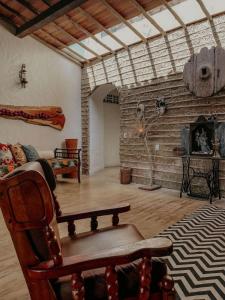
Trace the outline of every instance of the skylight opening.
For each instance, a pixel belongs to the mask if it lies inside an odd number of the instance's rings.
[[[84,62],[85,60],[85,58],[83,58],[83,59],[79,56],[73,51],[70,50],[68,46],[67,48],[63,48],[63,52],[64,52],[73,57],[79,61]]]
[[[225,1],[223,0],[203,0],[203,2],[207,9],[211,15],[223,12],[225,12]]]
[[[101,55],[105,54],[109,52],[107,49],[102,46],[92,38],[90,37],[88,38],[87,38],[81,41],[81,43],[88,47],[100,55]]]
[[[118,43],[118,42],[105,32],[103,32],[105,31],[98,33],[95,35],[101,42],[105,44],[113,50],[117,50],[123,47]]]
[[[171,4],[171,7],[177,14],[185,24],[193,22],[200,19],[205,18],[205,14],[204,13],[199,5],[196,0],[187,0],[172,6]],[[192,13],[187,13],[187,12],[191,12]]]
[[[121,23],[121,24],[114,26],[108,30],[112,33],[123,42],[128,45],[130,45],[137,42],[141,41],[139,37],[127,26],[125,24]]]
[[[166,9],[162,10],[161,11],[151,15],[151,12],[147,12],[165,31],[168,31],[175,28],[180,26],[180,25],[173,15]]]
[[[159,32],[143,15],[139,15],[129,20],[129,23],[138,31],[146,38],[159,34]]]
[[[76,52],[77,53],[81,56],[85,58],[83,59],[91,59],[97,57],[90,52],[85,49],[78,44],[76,43],[74,44],[69,46],[69,48]]]

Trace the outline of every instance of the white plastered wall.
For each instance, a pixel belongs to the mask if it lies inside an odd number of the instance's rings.
[[[115,104],[103,103],[105,96],[116,87],[111,84],[106,84],[96,88],[95,90],[89,98],[89,127],[90,149],[89,157],[90,161],[90,167],[89,171],[90,175],[109,166],[118,166],[120,162],[119,153],[119,148],[120,116],[119,105]]]
[[[62,145],[65,138],[78,138],[81,142],[81,71],[80,67],[40,43],[31,37],[26,37],[22,39],[16,37],[7,30],[0,24],[0,104],[22,106],[61,106],[66,119],[64,129],[60,131],[47,126],[32,125],[19,120],[12,120],[0,118],[0,142],[9,143],[13,143],[32,144],[40,150],[49,150]],[[20,88],[18,74],[23,63],[26,64],[28,84],[26,88]]]
[[[118,104],[106,103],[103,104],[104,108],[104,166],[106,167],[119,166],[120,164],[120,158],[119,154],[120,142],[119,136],[120,130],[120,109]]]

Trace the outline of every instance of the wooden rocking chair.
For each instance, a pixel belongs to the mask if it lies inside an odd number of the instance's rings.
[[[169,239],[161,238],[156,238],[145,240],[133,225],[119,225],[118,214],[128,211],[130,207],[128,204],[121,204],[115,207],[104,208],[92,211],[85,211],[73,214],[62,214],[53,192],[55,185],[54,176],[50,167],[46,161],[41,160],[37,162],[32,162],[24,165],[0,180],[0,204],[6,224],[10,233],[29,291],[32,300],[71,300],[88,300],[116,300],[121,299],[132,300],[137,299],[142,300],[155,299],[170,300],[174,299],[173,281],[166,276],[166,266],[164,262],[153,257],[169,255],[172,251],[172,244]],[[74,221],[85,218],[91,218],[91,231],[76,235]],[[112,226],[97,230],[98,225],[97,216],[112,214]],[[59,238],[57,223],[68,222],[69,237]]]

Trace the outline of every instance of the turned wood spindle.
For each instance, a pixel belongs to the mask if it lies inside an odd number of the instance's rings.
[[[84,283],[83,279],[81,275],[81,273],[76,273],[72,275],[72,296],[73,300],[85,300],[85,294]]]
[[[97,230],[98,226],[98,224],[97,217],[95,216],[91,218],[91,231],[93,231]]]
[[[76,229],[76,227],[74,221],[72,220],[73,221],[68,221],[68,233],[70,237],[72,237],[76,235],[76,231],[75,233]]]
[[[50,254],[53,260],[55,266],[63,264],[62,263],[62,257],[61,250],[58,243],[55,233],[52,227],[48,225],[49,226],[46,226],[44,231],[48,246]]]
[[[107,289],[108,295],[108,299],[113,300],[119,300],[118,287],[117,273],[115,269],[115,266],[107,266],[105,272],[105,277]]]
[[[159,285],[162,290],[162,292],[163,300],[168,300],[173,299],[174,293],[175,293],[174,288],[174,283],[172,279],[173,278],[171,278],[167,276],[164,276]]]
[[[151,260],[148,258],[144,257],[141,262],[140,267],[140,285],[139,300],[149,300],[150,298],[150,293],[151,275]]]
[[[56,215],[57,217],[62,215],[62,212],[58,201],[54,193],[52,193],[53,198],[54,202],[55,209]]]
[[[113,214],[112,220],[112,224],[113,226],[117,226],[119,223],[119,218],[117,213],[115,214]]]

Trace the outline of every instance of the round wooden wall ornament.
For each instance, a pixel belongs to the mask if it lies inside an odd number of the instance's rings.
[[[225,85],[225,50],[221,47],[213,47],[209,49],[205,47],[201,49],[199,54],[193,54],[185,65],[184,67],[183,76],[184,81],[187,87],[192,93],[198,97],[208,97],[213,95],[220,91]]]

